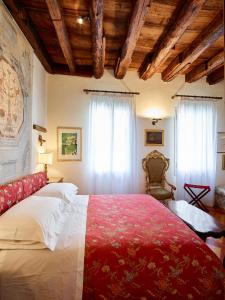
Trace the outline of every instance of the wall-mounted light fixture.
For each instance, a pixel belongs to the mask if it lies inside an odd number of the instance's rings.
[[[156,125],[160,120],[163,120],[160,118],[153,118],[152,121],[152,125]]]
[[[40,131],[46,133],[47,131],[47,129],[43,127],[36,124],[33,124],[33,129],[38,130],[36,131]]]
[[[45,141],[46,142],[47,141],[43,139],[41,134],[40,136],[39,134],[38,140],[40,144],[41,147]]]

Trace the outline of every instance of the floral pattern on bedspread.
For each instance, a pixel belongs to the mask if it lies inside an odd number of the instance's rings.
[[[90,197],[88,209],[84,271],[83,300],[100,299],[104,300],[117,299],[138,299],[142,300],[151,299],[218,299],[224,299],[224,271],[221,263],[212,251],[179,219],[160,203],[148,195],[95,195]]]

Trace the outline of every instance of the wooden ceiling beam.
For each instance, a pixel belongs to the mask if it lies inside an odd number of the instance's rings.
[[[105,52],[105,39],[103,35],[103,0],[91,0],[90,9],[91,26],[92,32],[92,54],[93,58],[94,74],[95,78],[100,78],[102,77],[104,72]]]
[[[202,53],[220,37],[224,34],[223,21],[223,12],[220,12],[213,20],[197,37],[186,50],[177,56],[167,67],[162,74],[162,79],[165,81],[170,81],[182,71],[189,67]]]
[[[191,0],[189,1],[181,1],[183,7],[179,7],[179,11],[177,8],[175,17],[173,18],[173,22],[168,25],[162,36],[160,41],[157,45],[153,53],[149,53],[141,66],[139,70],[139,77],[145,80],[149,78],[156,72],[160,65],[164,63],[167,58],[171,50],[183,34],[189,25],[191,24],[198,14],[206,0]]]
[[[188,73],[185,76],[185,82],[191,83],[207,75],[222,65],[223,65],[224,61],[224,51],[220,51],[219,53],[207,61],[197,66]]]
[[[128,69],[131,62],[132,56],[134,50],[142,28],[144,24],[146,15],[148,13],[150,5],[151,0],[137,0],[134,7],[130,21],[129,27],[126,39],[122,48],[120,56],[118,58],[115,71],[115,77],[118,79],[122,79],[125,75]]]
[[[207,76],[206,81],[210,84],[208,85],[213,85],[223,80],[224,80],[224,66],[223,66],[218,69],[214,71]]]
[[[26,10],[19,7],[17,1],[13,0],[4,0],[4,2],[11,14],[22,31],[34,50],[35,53],[44,67],[47,72],[52,73],[52,70],[51,61],[43,43],[40,37],[26,12]]]
[[[50,16],[55,28],[55,29],[61,49],[68,65],[71,73],[75,73],[75,65],[71,47],[68,37],[68,35],[65,24],[63,15],[62,14],[60,5],[58,0],[46,0],[46,4],[47,4]]]

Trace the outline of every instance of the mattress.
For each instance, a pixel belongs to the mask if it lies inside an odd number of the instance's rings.
[[[73,202],[70,209],[66,212],[66,221],[55,251],[46,250],[0,250],[0,300],[88,300],[97,299],[101,300],[126,299],[169,299],[224,300],[224,270],[220,261],[207,245],[178,218],[159,202],[148,195],[93,195],[91,196],[74,196]]]

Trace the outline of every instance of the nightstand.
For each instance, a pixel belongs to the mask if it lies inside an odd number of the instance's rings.
[[[49,177],[47,183],[47,184],[52,183],[59,183],[63,182],[63,177]]]

